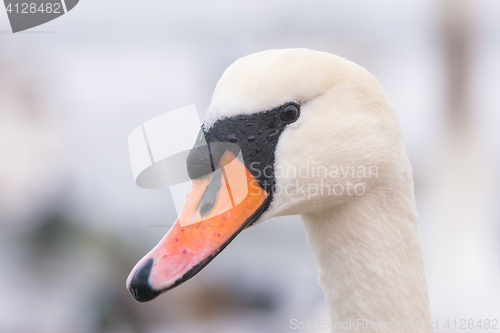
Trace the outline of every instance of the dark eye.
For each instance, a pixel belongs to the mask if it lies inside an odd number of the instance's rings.
[[[280,116],[280,120],[286,122],[290,122],[294,121],[298,118],[300,114],[299,107],[297,104],[287,104],[289,105],[285,105],[281,111]]]

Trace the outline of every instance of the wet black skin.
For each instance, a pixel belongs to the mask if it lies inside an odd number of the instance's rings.
[[[194,276],[222,251],[240,232],[254,223],[268,208],[271,203],[275,186],[274,167],[275,149],[281,134],[287,125],[297,120],[300,115],[300,105],[294,102],[290,102],[274,109],[257,113],[223,118],[215,122],[210,128],[201,130],[197,141],[188,156],[186,161],[189,178],[194,179],[212,177],[199,203],[200,212],[208,214],[213,207],[221,184],[221,175],[219,161],[225,151],[230,150],[236,157],[241,152],[246,167],[253,175],[268,195],[265,201],[253,215],[249,217],[239,230],[235,233],[218,249],[210,256],[199,264],[193,267],[172,285],[164,290],[156,290],[151,287],[148,280],[153,264],[153,258],[149,259],[137,270],[132,279],[129,288],[130,292],[137,301],[142,302],[150,301],[162,293],[179,285]],[[208,147],[204,142],[203,137],[208,144]]]

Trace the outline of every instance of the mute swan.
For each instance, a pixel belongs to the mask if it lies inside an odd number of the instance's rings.
[[[378,81],[363,68],[338,56],[306,49],[286,49],[260,52],[239,59],[226,70],[217,84],[202,130],[207,142],[234,142],[241,148],[248,182],[249,194],[236,207],[224,212],[224,196],[217,193],[221,188],[221,178],[201,172],[206,165],[223,165],[235,157],[227,150],[216,151],[212,147],[210,159],[207,150],[195,145],[187,159],[187,167],[194,184],[179,218],[158,245],[134,267],[127,280],[127,286],[137,302],[147,301],[191,278],[219,253],[243,229],[273,217],[300,214],[304,222],[308,242],[313,252],[319,277],[333,323],[365,323],[355,328],[359,331],[371,331],[376,323],[389,323],[390,327],[378,327],[380,332],[391,331],[400,325],[399,331],[432,331],[426,278],[420,240],[411,168],[404,146],[396,112]],[[179,220],[203,216],[203,222],[182,226]]]

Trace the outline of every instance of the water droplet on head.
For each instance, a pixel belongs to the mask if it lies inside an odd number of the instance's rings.
[[[278,135],[281,132],[277,129],[276,129],[271,133],[267,135],[268,139],[270,139]]]
[[[238,139],[237,139],[235,134],[229,134],[228,137],[229,142],[233,143],[238,141]]]

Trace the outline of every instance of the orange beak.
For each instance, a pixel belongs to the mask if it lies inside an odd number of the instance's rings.
[[[221,168],[202,179],[195,179],[178,218],[170,229],[157,246],[138,262],[131,272],[127,280],[127,287],[138,302],[150,301],[160,294],[178,285],[194,276],[218,254],[245,228],[257,220],[269,203],[268,196],[242,162],[237,159],[230,151],[226,151],[221,158],[220,162]]]

